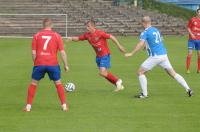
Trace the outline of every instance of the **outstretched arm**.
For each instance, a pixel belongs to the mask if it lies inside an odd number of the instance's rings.
[[[67,56],[65,51],[63,50],[59,52],[61,53],[61,58],[64,64],[64,70],[66,71],[70,70],[69,69],[67,61]]]
[[[126,51],[124,47],[120,45],[119,41],[113,36],[111,34],[110,39],[116,44],[114,45],[118,45],[117,46],[122,53],[125,53]]]
[[[126,53],[125,56],[125,57],[129,57],[133,55],[143,47],[145,43],[145,41],[141,40],[140,41],[134,48],[130,53]]]
[[[69,37],[68,36],[67,41],[79,41],[79,37]]]

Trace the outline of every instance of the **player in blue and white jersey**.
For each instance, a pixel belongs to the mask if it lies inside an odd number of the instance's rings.
[[[192,96],[192,91],[182,76],[175,72],[169,61],[167,54],[167,51],[162,40],[162,37],[158,29],[154,27],[151,26],[151,18],[148,16],[146,16],[142,18],[142,24],[145,29],[141,34],[140,36],[140,40],[133,50],[129,53],[126,53],[125,56],[128,57],[132,56],[133,55],[143,47],[145,46],[148,52],[149,56],[142,64],[137,72],[141,88],[141,93],[139,96],[139,98],[143,98],[148,97],[147,86],[147,79],[145,75],[146,71],[147,72],[157,65],[161,66],[164,70],[165,69],[168,74],[175,79],[178,83],[182,85],[182,86],[186,91],[188,93],[189,97]]]

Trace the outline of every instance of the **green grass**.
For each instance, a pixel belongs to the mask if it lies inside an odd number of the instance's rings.
[[[187,51],[187,37],[168,36],[164,38],[171,62],[176,71],[182,75],[189,84],[196,94],[189,99],[181,86],[174,80],[167,75],[161,68],[157,67],[147,74],[149,94],[149,98],[142,100],[133,97],[139,93],[139,83],[136,74],[137,69],[147,56],[143,50],[131,58],[125,58],[110,41],[110,47],[112,54],[112,66],[111,71],[116,75],[123,79],[126,89],[119,93],[113,93],[114,87],[104,79],[98,76],[98,70],[95,63],[95,55],[91,46],[85,42],[69,43],[65,45],[69,60],[70,71],[67,73],[62,72],[62,79],[63,83],[72,82],[76,84],[76,91],[67,95],[67,99],[70,107],[70,112],[66,113],[61,111],[56,91],[52,82],[49,81],[47,76],[40,82],[31,113],[26,113],[22,112],[26,99],[27,86],[30,82],[32,69],[31,52],[31,39],[0,39],[0,118],[0,132],[135,132],[196,132],[200,131],[200,104],[199,74],[196,74],[196,55],[193,56],[191,70],[191,74],[185,74],[185,58]],[[119,37],[120,42],[130,51],[137,41],[137,37]]]

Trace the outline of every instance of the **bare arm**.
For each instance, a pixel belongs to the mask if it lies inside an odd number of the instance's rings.
[[[69,37],[68,36],[67,41],[79,41],[79,37]]]
[[[65,71],[68,71],[69,69],[67,61],[67,56],[65,51],[63,49],[61,52],[60,50],[61,56],[61,58],[64,64],[64,67]]]
[[[126,51],[124,47],[120,45],[119,41],[113,36],[111,34],[110,38],[119,49],[122,53],[125,53]]]
[[[190,28],[187,28],[188,31],[192,38],[195,39],[195,37]]]
[[[140,43],[139,41],[138,43],[130,53],[126,53],[125,56],[125,57],[129,57],[133,55],[137,52],[145,45],[145,41],[141,40],[140,39]]]
[[[32,50],[32,57],[33,63],[35,61],[36,55],[36,50]]]

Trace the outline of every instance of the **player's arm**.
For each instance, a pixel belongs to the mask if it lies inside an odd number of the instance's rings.
[[[195,39],[195,35],[193,34],[191,29],[192,27],[192,20],[193,19],[189,20],[187,27],[187,29],[190,35],[193,39]]]
[[[65,51],[63,50],[60,51],[62,61],[63,61],[64,66],[64,70],[67,71],[69,70],[67,59],[67,55]]]
[[[57,38],[58,42],[57,40],[58,46],[58,48],[60,52],[62,61],[63,61],[64,66],[64,70],[67,71],[69,70],[67,59],[67,55],[64,49],[64,45],[63,41],[61,37],[61,35],[57,34],[56,33]]]
[[[76,37],[69,37],[68,36],[67,41],[82,41],[87,40],[87,37],[85,32],[84,34]]]
[[[126,52],[125,48],[121,45],[120,45],[119,41],[116,39],[117,38],[112,35],[110,35],[110,38],[119,49],[122,53],[125,53]]]
[[[189,26],[187,29],[192,38],[195,39],[195,35],[193,34]]]
[[[79,37],[69,37],[68,36],[67,41],[79,41]]]
[[[36,50],[32,50],[32,57],[33,63],[35,61],[36,55]]]
[[[37,35],[34,35],[32,42],[32,57],[33,63],[35,61],[36,57],[36,47],[37,39]]]
[[[133,49],[130,53],[126,53],[125,56],[125,57],[129,57],[133,55],[137,52],[145,45],[145,41],[144,40],[140,40],[138,43]]]

